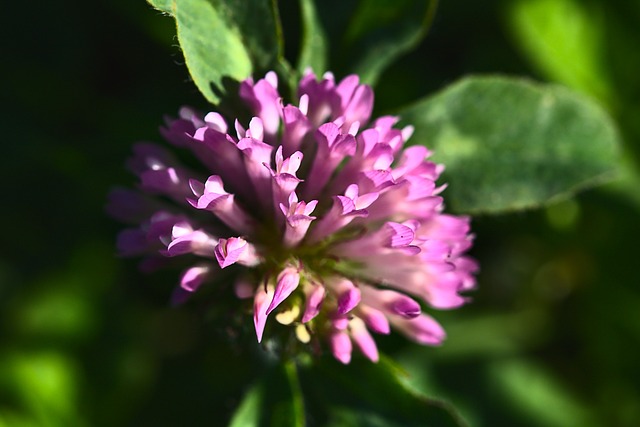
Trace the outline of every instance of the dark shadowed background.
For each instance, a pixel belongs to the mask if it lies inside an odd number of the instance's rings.
[[[189,77],[174,36],[173,21],[150,8],[143,0],[8,3],[4,8],[2,29],[3,57],[1,184],[0,331],[0,426],[225,425],[257,371],[256,346],[238,348],[221,324],[187,306],[176,310],[167,304],[176,274],[138,274],[135,261],[116,258],[114,239],[121,226],[104,213],[106,195],[112,186],[132,186],[135,179],[123,167],[135,140],[160,141],[158,130],[164,114],[175,114],[182,104],[209,109]],[[426,40],[385,72],[376,87],[376,108],[379,113],[393,111],[470,73],[515,74],[566,85],[595,99],[612,114],[624,139],[624,165],[618,181],[540,210],[473,219],[476,242],[472,253],[480,262],[479,285],[471,304],[452,312],[437,313],[450,338],[441,349],[423,348],[393,336],[380,340],[382,350],[404,365],[415,388],[452,402],[472,426],[640,426],[640,295],[638,274],[640,226],[640,55],[640,2],[621,0],[575,0],[477,1],[449,0],[441,4]],[[285,23],[294,21],[293,1],[284,1],[282,13]],[[294,41],[296,28],[285,35]],[[337,58],[336,76],[342,76]]]

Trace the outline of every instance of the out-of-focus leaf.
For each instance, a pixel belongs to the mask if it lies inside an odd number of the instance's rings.
[[[416,46],[426,34],[437,6],[437,0],[365,0],[355,3],[338,0],[320,1],[323,6],[319,11],[322,23],[331,41],[332,50],[330,54],[332,70],[338,73],[357,73],[364,83],[374,85],[382,73],[393,61]]]
[[[302,384],[310,411],[314,412],[316,422],[326,426],[341,425],[403,426],[460,426],[466,424],[449,403],[422,395],[405,386],[400,377],[406,374],[384,357],[376,365],[367,360],[353,360],[349,366],[344,366],[331,359],[326,359],[314,366],[302,372]]]
[[[350,46],[354,64],[352,71],[359,75],[364,83],[374,84],[386,67],[401,55],[415,47],[425,36],[432,19],[437,4],[437,0],[388,0],[382,1],[361,1],[345,36],[345,43]]]
[[[578,190],[601,182],[613,176],[617,166],[618,135],[609,118],[598,105],[560,86],[543,85],[504,77],[491,76],[466,78],[431,97],[427,98],[399,113],[404,122],[415,125],[413,143],[425,145],[435,150],[434,160],[446,166],[445,181],[449,183],[446,200],[454,212],[475,213],[496,213],[533,207],[568,196]]]
[[[319,20],[318,14],[313,0],[300,0],[301,15],[303,31],[301,43],[300,56],[298,60],[297,70],[302,73],[306,68],[310,67],[317,75],[321,75],[326,69],[327,53],[326,36]]]
[[[235,412],[229,425],[229,427],[243,427],[258,426],[260,419],[260,408],[262,403],[264,390],[264,383],[258,383],[247,391],[241,403]]]
[[[452,360],[462,358],[471,358],[481,356],[497,357],[519,353],[540,343],[544,338],[544,332],[548,326],[548,313],[541,310],[523,310],[518,312],[508,313],[497,313],[474,315],[468,313],[464,316],[457,316],[447,322],[447,332],[448,336],[446,344],[430,357],[439,360]],[[413,351],[426,353],[427,349],[422,347],[418,347]]]
[[[179,0],[174,3],[174,13],[177,24],[178,39],[184,55],[188,69],[196,85],[206,98],[213,103],[218,103],[228,90],[234,90],[233,84],[250,76],[253,71],[263,72],[269,69],[281,69],[281,33],[274,6],[268,0],[255,0],[240,2],[220,0]]]
[[[0,392],[5,393],[9,390],[2,390],[8,386],[11,392],[26,409],[38,419],[39,425],[73,425],[82,426],[84,423],[77,412],[77,404],[78,373],[75,366],[69,358],[61,353],[47,352],[16,352],[3,355],[0,366]]]
[[[41,423],[32,418],[12,411],[7,409],[8,408],[3,408],[3,410],[0,414],[0,427],[40,427]]]
[[[631,156],[624,156],[621,161],[620,174],[621,175],[620,179],[613,182],[606,186],[605,189],[613,193],[618,195],[622,198],[633,202],[636,208],[640,209],[640,192],[638,192],[638,188],[640,188],[640,172],[631,161]]]
[[[26,300],[14,315],[18,319],[16,330],[23,334],[58,340],[66,339],[71,341],[75,340],[86,339],[96,330],[96,314],[93,310],[94,308],[86,296],[76,292],[72,292],[61,287],[57,288],[51,287],[44,292],[35,293],[30,299]],[[55,280],[50,282],[56,284]]]
[[[573,425],[585,427],[599,425],[593,419],[586,406],[574,398],[550,373],[530,362],[516,359],[507,361],[503,360],[490,365],[489,374],[503,397],[523,414],[535,425],[543,427],[559,427]]]
[[[612,95],[609,76],[604,55],[604,31],[602,10],[595,8],[595,4],[574,0],[522,0],[509,3],[508,16],[510,29],[518,45],[537,67],[549,77],[576,89],[609,103]]]
[[[305,417],[303,399],[298,381],[297,371],[295,365],[291,363],[287,363],[282,366],[276,366],[270,369],[260,381],[249,390],[232,418],[230,427],[276,426],[291,427],[305,427]]]
[[[158,10],[171,15],[172,13],[172,6],[175,0],[147,0],[148,3]]]

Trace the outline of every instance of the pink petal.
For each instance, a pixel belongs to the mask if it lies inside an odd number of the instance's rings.
[[[389,322],[387,318],[384,313],[376,309],[370,307],[363,304],[360,304],[357,308],[357,315],[364,321],[368,328],[377,333],[386,335],[390,333],[390,327]]]
[[[300,276],[296,268],[287,267],[278,276],[274,296],[266,312],[267,316],[299,286]]]
[[[244,239],[232,237],[228,239],[220,239],[214,250],[216,259],[222,269],[237,262],[247,247],[247,243]]]
[[[172,257],[189,253],[207,257],[211,256],[214,253],[217,240],[202,230],[193,230],[195,231],[185,234],[180,234],[179,237],[173,239],[167,247],[165,254]]]
[[[320,307],[324,299],[325,295],[325,286],[318,284],[314,285],[309,285],[305,290],[306,300],[306,304],[302,319],[302,323],[306,323],[315,317],[320,311]]]
[[[362,320],[358,318],[354,318],[350,323],[351,331],[351,337],[352,339],[360,349],[365,356],[371,361],[376,362],[379,360],[379,356],[377,346],[374,340],[367,330]]]
[[[360,289],[358,289],[352,281],[344,278],[335,278],[328,281],[327,284],[336,296],[338,304],[338,313],[343,315],[347,313],[357,306],[361,299]]]
[[[229,130],[226,122],[220,114],[216,112],[210,112],[203,118],[208,127],[217,131],[221,133],[225,133]]]
[[[347,333],[342,331],[334,331],[329,337],[329,343],[333,354],[335,358],[344,364],[348,364],[351,359],[352,348],[352,344],[350,339]]]
[[[413,319],[395,318],[391,319],[393,326],[410,339],[417,342],[417,343],[429,345],[440,345],[446,337],[446,333],[439,323],[438,323],[430,316],[423,314]]]
[[[171,299],[172,301],[172,305],[179,305],[184,303],[191,295],[197,291],[204,281],[206,281],[210,275],[212,269],[207,265],[199,265],[191,267],[182,273],[180,281],[180,285],[174,292]]]
[[[267,310],[269,303],[273,296],[273,287],[268,285],[266,291],[264,286],[259,286],[254,297],[254,325],[258,342],[261,342],[268,315]]]
[[[417,316],[421,313],[421,307],[415,300],[401,293],[392,290],[382,289],[378,289],[374,287],[366,285],[361,285],[362,297],[362,302],[374,308],[382,311],[386,313],[398,315],[407,318],[413,318]]]

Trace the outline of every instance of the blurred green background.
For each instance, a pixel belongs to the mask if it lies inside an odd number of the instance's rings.
[[[2,188],[3,241],[0,264],[0,426],[224,425],[259,369],[254,356],[228,342],[224,326],[190,308],[172,309],[167,302],[176,274],[138,274],[135,261],[116,258],[114,237],[122,226],[104,215],[105,195],[114,185],[131,186],[135,180],[122,166],[136,140],[160,140],[157,129],[164,114],[173,114],[184,104],[208,108],[189,78],[175,39],[172,20],[151,9],[143,0],[10,3],[4,6],[3,41]],[[450,336],[442,349],[422,348],[395,337],[380,339],[381,348],[406,368],[411,387],[451,401],[472,426],[640,426],[640,301],[637,242],[640,237],[640,54],[640,2],[632,0],[565,0],[442,1],[427,39],[383,74],[376,88],[378,113],[393,111],[470,73],[502,73],[561,83],[598,101],[614,118],[625,142],[620,180],[541,210],[473,219],[476,243],[472,253],[480,262],[479,286],[470,305],[452,312],[436,313]]]

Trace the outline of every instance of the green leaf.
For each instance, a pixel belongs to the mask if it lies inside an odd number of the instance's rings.
[[[592,426],[599,425],[587,405],[577,399],[549,372],[532,362],[522,359],[506,359],[490,364],[488,371],[492,383],[506,403],[515,408],[534,425],[542,427],[559,427],[571,425],[582,426]]]
[[[318,425],[365,425],[385,427],[396,426],[460,426],[466,424],[447,402],[426,397],[409,388],[402,382],[400,377],[406,374],[384,357],[377,364],[361,359],[353,360],[349,366],[344,366],[329,358],[301,372],[301,381],[310,410]]]
[[[148,3],[156,9],[170,15],[174,14],[173,13],[172,7],[175,0],[147,0]]]
[[[374,85],[382,73],[393,61],[416,46],[425,36],[432,20],[438,0],[364,0],[357,2],[345,2],[341,0],[327,0],[316,3],[324,6],[318,10],[324,28],[330,39],[332,71],[340,74],[357,73],[363,83]]]
[[[454,212],[475,213],[495,213],[533,207],[568,196],[580,189],[594,185],[612,177],[617,166],[618,135],[610,119],[597,104],[562,87],[537,84],[523,80],[495,76],[466,78],[431,97],[423,100],[399,113],[404,122],[416,126],[412,142],[422,144],[434,150],[433,160],[446,166],[444,181],[449,183],[445,199]]]
[[[230,425],[232,427],[252,427],[262,426],[305,427],[305,416],[303,399],[298,381],[297,368],[293,362],[289,362],[282,365],[275,366],[266,371],[262,379],[247,392],[243,400],[233,416]]]
[[[263,398],[264,388],[264,383],[258,383],[247,391],[241,403],[234,414],[228,427],[245,427],[258,426],[260,419],[260,410]]]
[[[247,78],[252,73],[252,65],[250,56],[242,42],[240,35],[231,24],[209,0],[181,0],[175,4],[175,14],[178,37],[190,74],[201,93],[212,103],[218,103],[222,96],[223,83],[228,84],[225,80],[229,78],[236,81]]]
[[[365,83],[373,85],[387,66],[403,54],[415,47],[425,36],[432,20],[437,4],[436,0],[369,0],[360,2],[351,22],[344,40],[349,48],[353,63],[352,71],[360,76],[361,80]]]
[[[151,0],[151,5],[168,13],[172,10],[176,21],[178,39],[184,55],[188,69],[197,87],[208,100],[215,104],[219,103],[226,93],[237,91],[237,82],[250,76],[254,71],[261,73],[271,69],[288,71],[282,58],[282,43],[280,26],[275,4],[267,0],[250,0],[239,2],[228,0],[173,0],[173,10],[168,0]]]
[[[275,0],[208,0],[219,13],[226,24],[238,34],[247,52],[256,71],[263,72],[273,69],[281,55],[283,41],[280,26]],[[186,0],[177,0],[178,3]]]
[[[298,72],[302,73],[306,68],[310,67],[317,75],[321,75],[326,71],[327,53],[326,36],[323,29],[313,0],[300,0],[301,15],[303,32],[302,36],[300,54],[297,67]]]
[[[544,75],[611,104],[612,95],[611,82],[607,67],[604,24],[602,11],[597,3],[587,4],[587,2],[572,0],[521,0],[508,3],[508,21],[511,31],[518,46]]]

